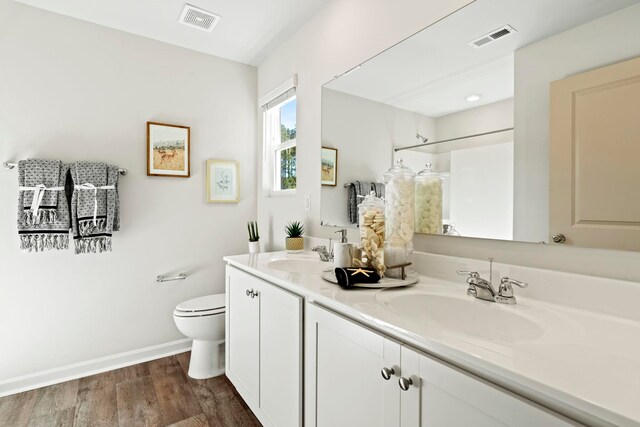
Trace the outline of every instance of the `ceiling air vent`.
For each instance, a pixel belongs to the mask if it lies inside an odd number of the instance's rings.
[[[469,44],[475,48],[480,48],[492,43],[497,40],[508,36],[516,32],[514,28],[508,25],[502,27],[495,30],[476,39],[469,43]]]
[[[178,21],[178,22],[204,31],[211,32],[222,18],[220,16],[202,9],[186,3]]]

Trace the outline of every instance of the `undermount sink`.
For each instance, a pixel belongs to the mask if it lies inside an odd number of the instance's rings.
[[[416,290],[390,294],[381,293],[380,298],[390,309],[417,322],[430,322],[447,331],[474,338],[503,343],[534,340],[541,337],[544,333],[544,328],[542,323],[519,312],[518,305],[510,306],[478,300],[464,295],[457,296],[427,292]]]
[[[300,273],[319,274],[326,270],[330,269],[332,264],[324,262],[322,262],[317,258],[287,258],[275,259],[267,262],[265,267],[289,273]]]

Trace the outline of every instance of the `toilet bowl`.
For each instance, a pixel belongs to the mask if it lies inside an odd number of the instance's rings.
[[[180,332],[187,337],[193,339],[188,375],[195,379],[204,379],[214,377],[224,373],[224,358],[220,358],[221,346],[224,342],[225,332],[225,294],[214,294],[192,299],[181,303],[176,306],[173,315],[175,323]]]

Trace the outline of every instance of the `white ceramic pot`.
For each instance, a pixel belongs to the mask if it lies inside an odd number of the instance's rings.
[[[249,253],[252,254],[260,253],[260,242],[258,241],[251,241],[248,243],[249,247]]]

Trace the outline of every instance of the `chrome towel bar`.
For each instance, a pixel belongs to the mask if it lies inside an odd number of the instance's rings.
[[[7,162],[3,162],[3,167],[10,170],[13,169],[19,165],[16,163]],[[126,170],[128,169],[120,168],[118,171],[120,175],[126,175],[128,171]]]

